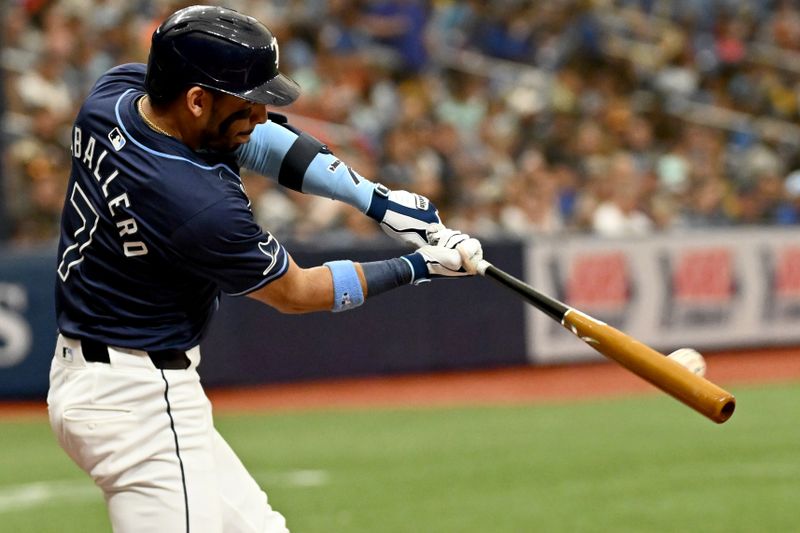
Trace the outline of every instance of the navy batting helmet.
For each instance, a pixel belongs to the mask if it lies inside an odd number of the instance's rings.
[[[288,105],[299,96],[300,88],[294,80],[280,73],[278,69],[279,55],[277,40],[267,28],[256,19],[226,8],[207,6],[192,6],[177,11],[165,20],[153,33],[145,84],[149,96],[155,101],[168,101],[177,96],[186,87],[196,85],[210,88],[257,103],[278,106]]]

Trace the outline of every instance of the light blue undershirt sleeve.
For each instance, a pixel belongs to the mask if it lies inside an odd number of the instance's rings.
[[[235,152],[240,166],[257,172],[277,182],[281,165],[284,157],[293,143],[297,139],[297,135],[276,123],[269,121],[265,123],[257,125],[251,135],[250,141],[238,147]]]
[[[366,213],[372,200],[376,184],[361,176],[333,155],[329,153],[320,152],[313,159],[304,174],[301,188],[302,192],[345,202]],[[237,148],[236,153],[240,166],[252,170],[277,182],[284,158],[298,138],[296,133],[272,121],[259,125],[254,129],[249,142]]]

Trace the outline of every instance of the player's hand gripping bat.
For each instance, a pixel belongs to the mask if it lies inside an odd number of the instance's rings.
[[[562,325],[601,354],[611,359],[670,395],[717,423],[723,423],[731,417],[735,408],[735,396],[711,382],[691,372],[676,362],[628,335],[569,306],[536,290],[526,283],[481,259],[476,266],[477,273],[492,279],[521,296],[529,303]]]

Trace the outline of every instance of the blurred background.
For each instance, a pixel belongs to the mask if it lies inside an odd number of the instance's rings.
[[[301,84],[304,96],[286,111],[297,125],[320,137],[359,172],[390,187],[413,190],[432,198],[449,224],[481,237],[504,235],[524,237],[571,233],[630,236],[704,227],[798,224],[800,217],[800,22],[800,6],[792,0],[594,0],[459,2],[440,0],[230,0],[226,5],[258,17],[279,37],[282,68]],[[0,239],[14,247],[54,242],[69,168],[69,130],[78,106],[100,73],[121,62],[146,62],[151,32],[168,13],[191,2],[102,0],[13,0],[6,2],[3,19],[3,161]],[[267,180],[251,178],[246,182],[261,224],[284,240],[379,239],[375,226],[345,206],[280,190]]]
[[[284,110],[292,123],[319,138],[359,173],[392,188],[420,192],[435,202],[446,224],[482,238],[490,260],[547,292],[667,352],[687,344],[706,349],[800,343],[800,140],[800,2],[788,0],[555,0],[551,1],[341,0],[229,0],[226,5],[261,19],[279,38],[281,67],[304,88],[299,101]],[[5,2],[2,17],[2,163],[0,171],[0,394],[41,394],[53,333],[51,286],[59,218],[70,170],[70,129],[75,112],[99,75],[116,64],[147,61],[150,36],[162,19],[190,2],[166,0],[18,0]],[[401,291],[346,317],[287,318],[242,301],[225,302],[207,343],[206,381],[210,384],[562,361],[586,358],[586,350],[540,314],[474,279],[456,288],[446,283],[418,291]],[[344,204],[283,189],[261,176],[243,175],[258,223],[286,244],[301,265],[316,265],[335,256],[371,261],[400,253],[372,220]],[[266,313],[272,330],[285,334],[275,356],[260,341]],[[225,347],[235,347],[236,364],[213,366]],[[447,319],[438,331],[428,318],[441,313],[440,304],[448,305]]]
[[[462,2],[439,0],[229,0],[226,5],[261,19],[279,38],[281,69],[297,80],[304,91],[297,102],[284,110],[292,123],[319,138],[358,172],[391,188],[416,191],[435,201],[446,224],[482,238],[489,259],[545,291],[667,352],[684,345],[708,349],[800,343],[800,196],[800,2],[787,0],[585,0]],[[77,109],[97,78],[115,64],[147,61],[151,33],[166,16],[192,2],[167,0],[17,0],[4,3],[2,15],[2,157],[0,189],[0,395],[42,395],[54,328],[51,297],[58,224],[70,168],[70,128]],[[284,317],[238,298],[225,301],[206,344],[205,380],[210,385],[577,360],[591,353],[542,316],[478,279],[455,288],[447,283],[417,291],[401,291],[346,317]],[[372,221],[346,204],[282,189],[264,176],[243,175],[258,222],[285,243],[301,265],[318,264],[335,256],[372,261],[402,252]],[[272,330],[284,335],[273,354],[260,341],[265,316]],[[429,324],[443,304],[450,310],[438,331]]]

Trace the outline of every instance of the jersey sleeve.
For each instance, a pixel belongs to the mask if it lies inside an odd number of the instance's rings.
[[[179,227],[172,235],[172,243],[179,255],[186,259],[184,267],[216,283],[224,293],[235,296],[246,294],[266,285],[284,275],[289,267],[288,254],[282,245],[270,234],[262,230],[255,222],[245,203],[222,200],[206,208]]]

